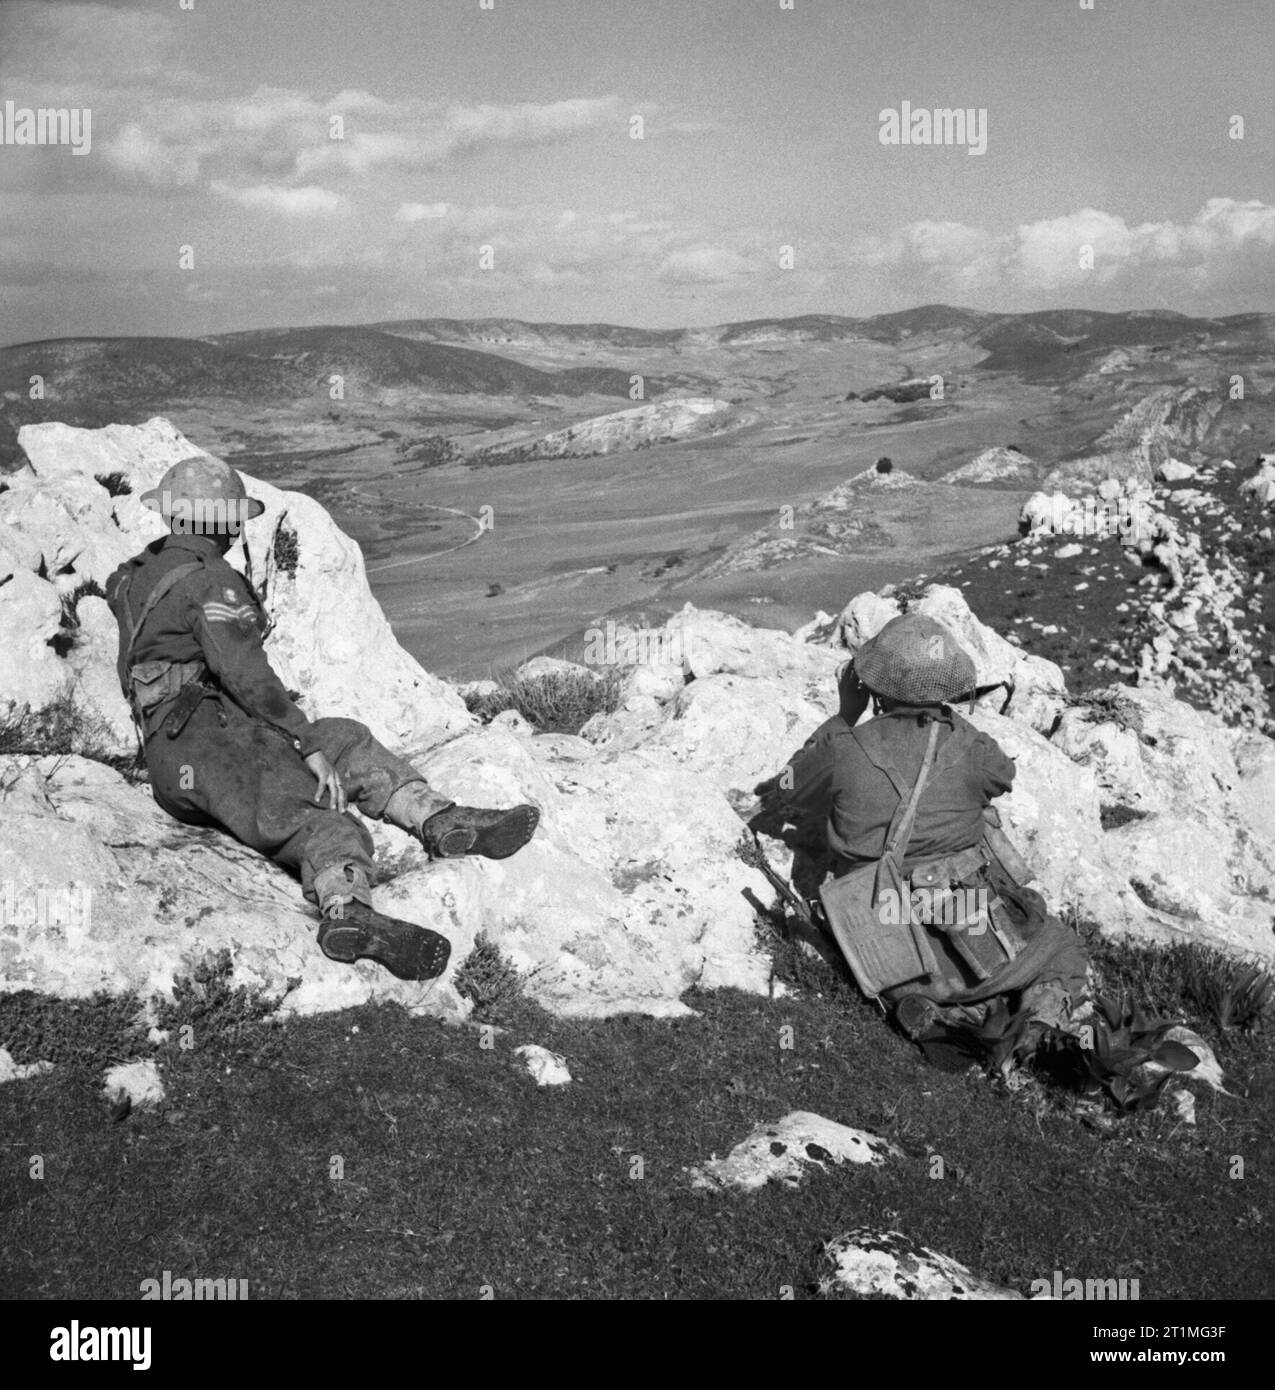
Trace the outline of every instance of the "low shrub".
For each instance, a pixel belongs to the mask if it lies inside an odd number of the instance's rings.
[[[500,687],[497,691],[465,697],[468,709],[485,723],[507,709],[515,709],[539,731],[576,734],[594,714],[614,712],[620,705],[622,675],[618,669],[610,668],[595,675],[589,671],[556,671],[533,677],[523,677],[513,673],[497,678]]]

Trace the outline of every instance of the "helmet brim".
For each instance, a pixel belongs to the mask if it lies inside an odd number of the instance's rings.
[[[235,510],[243,520],[253,519],[261,515],[265,509],[265,504],[258,499],[250,497],[235,500]],[[161,490],[157,487],[140,495],[139,499],[146,508],[156,513],[163,514],[163,504]]]

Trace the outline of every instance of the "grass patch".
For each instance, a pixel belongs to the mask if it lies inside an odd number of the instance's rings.
[[[112,733],[104,720],[81,706],[76,697],[73,682],[68,682],[51,702],[37,712],[24,705],[0,727],[0,755],[79,755],[114,764],[119,760],[111,748]]]
[[[1195,942],[1175,942],[1163,947],[1142,945],[1124,939],[1101,937],[1089,941],[1090,954],[1101,992],[1116,997],[1129,997],[1149,1013],[1185,1018],[1217,1042],[1227,1035],[1251,1034],[1264,1027],[1268,1033],[1275,1008],[1275,979],[1259,965],[1239,960],[1223,952]]]
[[[496,676],[498,690],[484,694],[472,694],[466,697],[467,709],[485,723],[506,710],[515,709],[538,731],[576,734],[594,714],[614,712],[620,705],[622,674],[617,668],[607,668],[596,673],[586,669],[547,672],[531,678],[511,672]]]
[[[893,1226],[1024,1292],[1039,1277],[1138,1277],[1144,1298],[1264,1298],[1273,1291],[1264,1213],[1275,1195],[1269,1164],[1250,1162],[1243,1182],[1226,1181],[1230,1155],[1270,1152],[1273,1103],[1270,1043],[1242,1058],[1235,1084],[1253,1083],[1249,1102],[1202,1096],[1199,1127],[1185,1131],[1163,1112],[1136,1114],[1105,1134],[969,1073],[938,1073],[867,1010],[806,992],[775,1000],[724,991],[689,994],[693,1017],[571,1020],[525,1015],[500,1035],[413,1018],[396,1006],[369,1007],[275,1026],[245,1020],[232,1054],[216,1034],[185,1053],[172,1043],[155,1051],[169,1096],[164,1108],[111,1123],[107,1104],[66,1071],[1,1088],[0,1287],[9,1297],[136,1298],[141,1280],[161,1275],[248,1278],[251,1298],[476,1298],[487,1285],[497,1298],[774,1299],[786,1287],[807,1298],[820,1274],[819,1245],[855,1224]],[[798,1190],[766,1189],[746,1197],[692,1191],[685,1169],[737,1144],[755,1123],[803,1108],[890,1137],[907,1155],[880,1167],[813,1172]],[[512,1051],[530,1040],[564,1054],[576,1079],[562,1088],[537,1089]],[[256,1055],[241,1044],[268,1035],[271,1051]],[[940,1154],[950,1178],[932,1179],[930,1155]],[[44,1157],[44,1180],[28,1177],[29,1157]]]

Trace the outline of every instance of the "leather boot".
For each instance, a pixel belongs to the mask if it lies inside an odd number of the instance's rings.
[[[488,809],[454,805],[441,810],[424,821],[419,832],[422,843],[432,858],[454,857],[471,854],[498,860],[512,855],[532,838],[539,820],[539,810],[532,805],[522,804],[509,809]]]
[[[325,909],[317,940],[325,956],[340,963],[352,963],[361,959],[373,959],[401,980],[422,981],[436,978],[445,970],[450,954],[450,943],[441,935],[412,923],[382,915],[358,900],[331,904]]]

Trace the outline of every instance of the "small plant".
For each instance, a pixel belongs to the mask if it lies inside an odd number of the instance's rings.
[[[101,717],[84,708],[76,701],[74,682],[68,682],[49,704],[34,713],[25,705],[14,712],[0,728],[0,754],[23,754],[33,756],[66,755],[74,754],[106,762],[112,757],[110,728]]]
[[[500,690],[486,694],[472,694],[465,699],[468,709],[485,723],[507,709],[516,709],[540,732],[577,733],[594,713],[612,713],[619,707],[622,676],[616,668],[596,674],[588,670],[547,672],[534,678],[510,674],[499,681]]]
[[[223,949],[208,956],[193,969],[191,975],[174,981],[172,1000],[158,998],[155,1009],[157,1027],[179,1034],[186,1027],[198,1048],[216,1042],[220,1051],[237,1050],[244,1041],[245,1032],[275,1013],[277,1003],[265,997],[259,990],[232,984],[233,960],[229,949]]]
[[[1068,697],[1068,702],[1071,706],[1083,708],[1092,722],[1112,722],[1122,729],[1131,730],[1140,736],[1143,731],[1143,712],[1140,706],[1128,696],[1115,691],[1083,692]]]
[[[74,648],[78,639],[80,625],[78,615],[78,606],[81,599],[87,596],[105,597],[105,593],[100,584],[90,577],[77,585],[75,589],[61,595],[61,613],[59,631],[47,639],[47,643],[59,656],[64,657]]]
[[[1125,994],[1143,1001],[1145,1008],[1165,1014],[1184,1014],[1221,1032],[1256,1030],[1275,1005],[1275,981],[1267,969],[1196,942],[1176,942],[1163,947],[1141,946],[1125,940],[1109,938],[1097,933],[1086,941],[1101,988],[1109,994]]]
[[[276,527],[272,543],[275,566],[280,571],[290,576],[295,575],[299,559],[298,537],[296,531],[288,525],[285,517],[280,517]]]
[[[1088,1031],[1085,1039],[1054,1031],[1042,1042],[1043,1068],[1075,1082],[1083,1093],[1105,1095],[1121,1114],[1155,1107],[1165,1085],[1175,1073],[1191,1071],[1201,1059],[1188,1047],[1166,1037],[1176,1020],[1152,1017],[1123,998],[1095,997],[1093,1017],[1085,1026]],[[1158,1064],[1155,1071],[1148,1070],[1147,1063]]]
[[[889,474],[893,468],[892,460],[888,457],[881,457],[876,461],[875,470],[877,473],[882,475]]]
[[[480,932],[470,953],[454,975],[453,983],[458,993],[472,1001],[474,1019],[485,1019],[520,997],[524,989],[524,977],[484,932]]]
[[[1208,1020],[1220,1030],[1254,1031],[1271,1012],[1275,1001],[1275,978],[1259,963],[1238,961],[1217,952],[1201,948],[1191,957],[1186,969],[1186,989]]]
[[[131,495],[133,488],[122,471],[114,471],[106,474],[95,475],[95,480],[106,489],[111,496]]]

